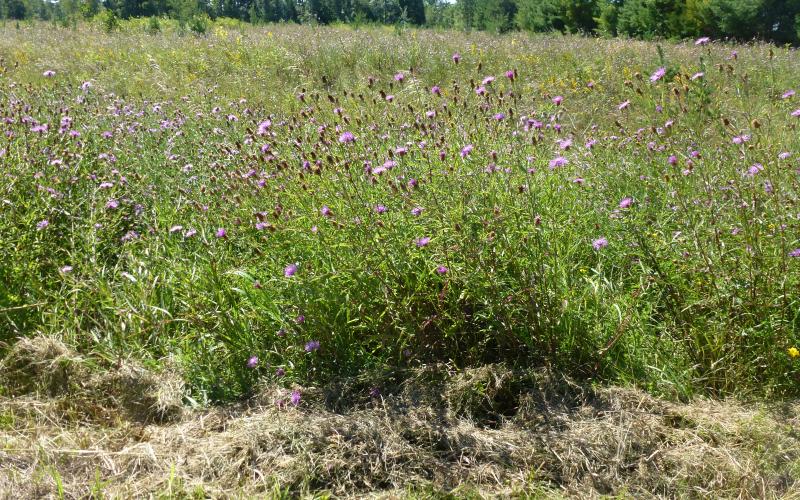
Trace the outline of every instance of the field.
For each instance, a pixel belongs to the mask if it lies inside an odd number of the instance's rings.
[[[389,497],[584,496],[661,496],[768,497],[800,494],[800,451],[800,150],[800,59],[795,50],[763,44],[734,45],[712,40],[661,43],[546,35],[504,35],[370,27],[250,26],[220,19],[201,37],[164,22],[158,33],[136,19],[109,34],[88,23],[69,30],[39,23],[0,25],[0,483],[0,496],[20,490],[23,497],[144,496],[166,498],[381,494]]]

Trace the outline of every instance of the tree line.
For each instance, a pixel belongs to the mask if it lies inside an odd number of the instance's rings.
[[[268,22],[382,24],[406,24],[442,28],[504,32],[518,30],[537,32],[555,32],[645,38],[681,38],[705,36],[741,40],[758,39],[797,45],[800,40],[800,0],[458,0],[452,3],[445,0],[0,0],[0,19],[76,20],[104,16],[105,20],[167,16],[182,20],[200,16],[233,18],[254,23]]]

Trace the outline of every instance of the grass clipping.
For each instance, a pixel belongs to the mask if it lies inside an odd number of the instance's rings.
[[[611,493],[641,497],[709,496],[717,498],[795,496],[800,490],[800,436],[800,404],[787,404],[780,408],[751,407],[729,401],[696,400],[689,405],[662,401],[633,389],[584,387],[545,372],[518,373],[497,364],[456,373],[443,366],[420,367],[401,373],[343,381],[326,388],[301,388],[303,399],[297,408],[274,403],[287,397],[287,389],[269,386],[247,404],[190,412],[180,406],[182,386],[174,373],[153,374],[137,366],[123,365],[99,375],[90,370],[87,361],[55,340],[40,338],[20,341],[0,365],[0,379],[6,394],[0,401],[0,496],[80,498],[102,494],[108,497],[173,496],[223,497],[301,495],[323,491],[342,497],[444,495],[486,497],[523,495],[597,497]]]

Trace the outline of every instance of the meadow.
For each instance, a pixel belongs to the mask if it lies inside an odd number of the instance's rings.
[[[374,406],[393,397],[411,379],[427,390],[455,378],[463,392],[447,391],[446,406],[489,433],[525,406],[525,391],[547,374],[564,388],[583,387],[601,402],[612,386],[625,387],[674,417],[674,404],[712,397],[764,402],[795,401],[800,392],[800,100],[800,60],[795,49],[764,44],[736,45],[705,39],[668,43],[547,35],[466,33],[428,30],[281,25],[251,26],[220,19],[201,37],[165,22],[156,34],[144,20],[132,20],[111,35],[88,23],[69,30],[39,23],[0,25],[0,350],[0,395],[72,397],[91,386],[91,398],[141,389],[143,422],[169,421],[175,407],[209,408],[257,400],[289,419],[320,404],[335,417],[341,405]],[[328,466],[315,481],[278,480],[276,494],[398,485],[396,478],[348,484]],[[784,491],[798,468],[796,440],[791,453],[766,469],[785,479],[758,490],[758,479],[715,492],[722,497]],[[679,481],[643,485],[638,492],[699,495],[687,465]],[[580,492],[588,477],[562,471],[538,478]],[[152,380],[170,380],[173,405],[161,404],[163,394],[130,374],[146,372]],[[619,492],[626,483],[618,478],[593,487],[598,494]],[[483,458],[517,463],[486,444]],[[452,477],[436,487],[452,490]],[[770,447],[761,458],[780,454]]]

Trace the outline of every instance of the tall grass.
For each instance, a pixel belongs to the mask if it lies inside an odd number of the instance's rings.
[[[0,333],[4,341],[43,332],[108,357],[134,356],[155,364],[169,357],[182,368],[196,398],[222,401],[247,394],[260,379],[273,377],[308,384],[371,368],[444,360],[460,367],[498,361],[551,366],[582,378],[627,382],[679,398],[699,393],[797,394],[799,369],[789,349],[800,343],[800,233],[797,97],[785,97],[800,69],[795,51],[767,46],[668,44],[562,37],[280,26],[250,27],[220,22],[201,38],[171,30],[149,35],[145,22],[131,22],[109,35],[90,25],[66,31],[39,24],[0,27],[2,122],[0,204]]]

